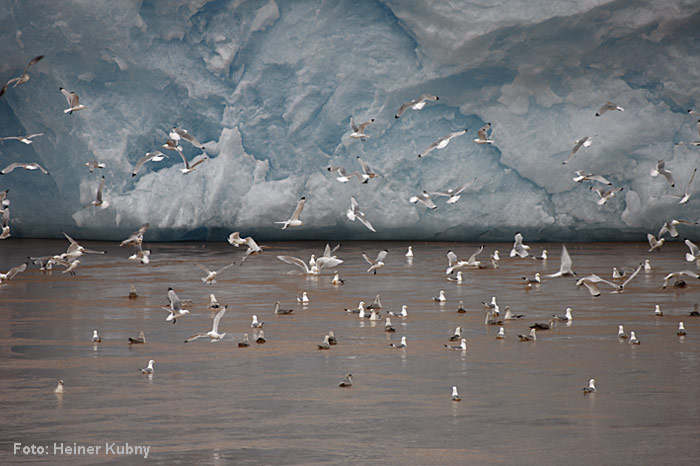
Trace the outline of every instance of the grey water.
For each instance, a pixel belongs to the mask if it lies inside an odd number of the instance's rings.
[[[325,242],[268,243],[265,252],[223,272],[213,285],[202,284],[199,262],[213,271],[242,258],[242,251],[224,243],[150,243],[151,263],[145,266],[126,259],[132,253],[107,242],[80,242],[107,255],[84,255],[75,275],[41,272],[35,265],[0,287],[0,463],[100,464],[147,461],[160,464],[618,464],[697,464],[700,459],[700,317],[688,316],[700,298],[700,281],[686,277],[687,287],[661,287],[666,273],[696,267],[684,261],[685,245],[675,242],[652,254],[643,243],[567,244],[578,277],[594,273],[611,280],[612,266],[631,269],[648,257],[653,270],[641,273],[620,293],[593,297],[571,277],[543,278],[543,284],[527,289],[520,277],[557,272],[561,244],[531,244],[533,256],[547,248],[549,260],[510,259],[510,244],[488,244],[479,258],[490,267],[489,254],[498,248],[502,258],[497,268],[463,269],[464,283],[446,281],[447,249],[466,259],[479,245],[462,243],[346,242],[335,254],[346,262],[317,276],[304,276],[299,268],[278,261],[276,255],[321,256]],[[4,272],[31,256],[61,253],[67,241],[10,239],[0,245],[0,270]],[[54,453],[54,443],[73,445],[129,444],[150,446],[148,458],[110,454],[72,455]],[[343,310],[371,300],[380,293],[384,315],[408,305],[408,318],[391,317],[396,333],[384,333],[384,320],[374,323]],[[496,340],[497,327],[485,325],[483,302],[494,297],[524,319],[504,323],[506,339]],[[185,344],[184,339],[210,329],[214,313],[207,309],[210,293],[229,308],[219,325],[226,338],[217,344],[201,339]],[[567,306],[573,309],[574,321],[537,334],[537,342],[520,342],[516,335],[528,333],[530,325],[564,313]],[[193,313],[174,324],[166,322],[167,289],[172,286]],[[255,334],[250,324],[253,313],[263,322],[267,343],[238,348],[243,333]],[[362,251],[373,257],[385,247],[390,253],[377,275],[368,274]],[[446,350],[444,346],[458,325],[469,343],[467,352]],[[15,453],[14,444],[51,446],[45,455]],[[617,338],[618,324],[636,333],[642,344],[635,346]],[[331,328],[340,342],[326,352],[315,347]],[[296,310],[291,316],[273,314],[274,301]],[[585,396],[581,389],[594,377],[598,392]],[[354,385],[348,389],[337,386],[347,373],[352,373]],[[294,297],[306,290],[311,304],[302,307]],[[154,358],[156,371],[151,377],[139,373]],[[389,346],[406,335],[409,347],[398,350]],[[143,329],[147,344],[127,344]],[[345,283],[339,287],[329,283],[336,269]],[[451,402],[451,386],[457,386],[463,401]],[[65,394],[53,394],[58,379],[65,381]],[[677,337],[678,321],[684,321],[688,336]],[[448,298],[444,305],[432,301],[442,289]],[[410,263],[403,254],[410,243],[416,255]],[[100,332],[102,343],[90,342],[94,328]],[[461,299],[469,311],[461,315],[456,310]],[[654,304],[659,304],[665,316],[654,316]],[[127,298],[132,283],[139,297]]]

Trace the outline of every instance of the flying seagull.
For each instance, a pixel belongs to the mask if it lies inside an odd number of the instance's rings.
[[[14,136],[2,137],[1,136],[0,141],[9,140],[17,140],[24,143],[25,144],[31,144],[33,143],[32,138],[37,137],[44,135],[43,131],[42,133],[37,133],[21,136]]]
[[[377,232],[376,231],[369,221],[365,219],[365,214],[360,211],[359,205],[354,197],[351,197],[351,206],[346,213],[347,218],[352,221],[358,220],[368,229],[373,232]]]
[[[292,227],[300,226],[304,223],[299,218],[305,204],[305,195],[299,200],[295,209],[292,215],[288,220],[279,222],[273,222],[279,224],[283,224],[283,230],[291,226]]]
[[[697,171],[697,168],[695,168],[686,186],[685,191],[683,196],[671,195],[671,197],[674,197],[679,199],[678,205],[679,204],[685,204],[689,201],[690,197],[690,186],[693,181]]]
[[[148,229],[151,223],[143,223],[137,231],[133,232],[128,238],[124,240],[120,243],[120,247],[133,246],[137,246],[141,244],[143,240],[143,236]]]
[[[478,144],[493,144],[495,141],[488,139],[487,133],[491,127],[491,123],[487,123],[487,124],[480,128],[477,133],[477,137],[472,141]]]
[[[617,105],[610,101],[607,101],[604,105],[599,108],[595,115],[596,116],[600,116],[607,112],[608,111],[618,111],[623,112],[624,110],[623,108]]]
[[[87,108],[86,106],[79,103],[79,96],[75,92],[69,91],[61,87],[59,89],[66,98],[68,102],[69,107],[63,111],[66,113],[71,114],[75,111],[78,111]]]
[[[373,272],[376,276],[376,271],[380,268],[384,266],[384,261],[388,253],[386,249],[379,252],[375,260],[373,260],[364,253],[362,253],[362,256],[365,260],[371,266],[367,270],[367,272]]]
[[[16,162],[9,165],[0,172],[0,173],[4,175],[9,173],[13,171],[14,169],[19,168],[23,168],[27,170],[40,170],[43,174],[49,175],[49,172],[36,162],[28,163],[24,163]]]
[[[436,209],[437,207],[432,200],[428,192],[424,190],[423,192],[417,195],[412,196],[409,198],[409,202],[414,203],[420,202],[430,209]]]
[[[367,163],[362,160],[358,155],[356,158],[362,169],[362,174],[359,176],[363,179],[362,183],[366,184],[370,178],[374,178],[380,176],[371,169]]]
[[[39,61],[45,56],[39,55],[31,60],[26,66],[22,74],[18,77],[10,79],[0,90],[0,98],[4,95],[9,85],[14,84],[13,87],[15,87],[19,85],[27,82],[30,78],[28,71],[31,66],[35,64]]]
[[[182,308],[182,304],[180,299],[172,288],[168,288],[168,296],[170,303],[169,307],[163,307],[161,308],[169,312],[169,316],[165,320],[169,322],[171,321],[175,324],[177,318],[190,314],[190,311]]]
[[[277,256],[277,258],[283,262],[293,265],[295,265],[302,269],[307,275],[319,275],[321,271],[324,267],[334,267],[344,262],[343,261],[334,257],[321,257],[315,260],[314,265],[308,265],[301,259],[289,256]]]
[[[461,198],[461,194],[467,189],[472,186],[476,179],[475,177],[474,180],[466,183],[455,189],[451,189],[451,188],[444,192],[431,192],[428,194],[436,196],[448,197],[447,204],[453,204],[457,202]]]
[[[530,249],[530,246],[524,245],[523,242],[523,237],[521,233],[517,232],[514,237],[514,244],[512,249],[510,252],[510,258],[517,256],[521,258],[526,258],[529,254],[528,250]]]
[[[363,141],[369,137],[364,132],[369,125],[375,121],[373,118],[359,125],[359,126],[355,124],[353,117],[351,115],[350,124],[353,131],[350,135],[351,138],[360,139]]]
[[[580,183],[584,181],[597,181],[604,184],[608,185],[612,185],[612,183],[602,176],[589,173],[585,173],[584,171],[580,170],[575,172],[577,176],[573,178],[573,181]]]
[[[204,146],[193,136],[186,130],[181,128],[173,127],[169,134],[169,138],[175,141],[179,141],[179,140],[183,139],[189,142],[194,146],[200,149],[204,149]]]
[[[168,157],[168,156],[160,151],[147,152],[143,157],[138,160],[132,171],[132,177],[135,177],[142,167],[146,163],[150,161],[158,162]]]
[[[569,154],[568,158],[562,163],[567,164],[573,157],[581,147],[588,147],[592,144],[592,140],[596,135],[591,136],[586,136],[578,140],[574,141],[574,146]]]
[[[656,177],[660,175],[664,176],[671,187],[675,187],[675,182],[672,175],[670,171],[666,170],[665,165],[665,160],[658,160],[656,167],[651,170],[649,174],[653,177]]]
[[[419,110],[423,108],[427,101],[435,101],[440,100],[438,96],[427,94],[422,94],[416,99],[411,100],[402,104],[396,113],[395,116],[396,119],[400,118],[407,109]]]
[[[199,263],[194,264],[208,275],[205,277],[201,277],[202,282],[209,285],[216,283],[216,277],[222,272],[233,266],[235,264],[233,262],[216,271],[211,271],[201,264]]]
[[[91,205],[104,209],[109,206],[109,202],[103,200],[103,192],[105,181],[105,177],[102,175],[100,184],[97,191],[95,201],[92,201]]]
[[[464,130],[453,132],[445,136],[440,137],[434,142],[425,150],[418,154],[418,158],[426,156],[435,149],[441,149],[447,146],[452,138],[465,134],[469,130],[464,128]]]
[[[331,166],[326,169],[330,172],[337,172],[338,176],[336,178],[339,182],[344,183],[348,182],[355,175],[360,181],[364,182],[363,173],[356,171],[348,174],[344,167]]]
[[[547,275],[547,277],[552,278],[573,275],[575,276],[576,274],[572,269],[572,261],[570,257],[567,249],[565,245],[562,245],[562,249],[560,270],[553,274]]]
[[[227,306],[225,306],[219,311],[218,311],[213,320],[212,328],[209,332],[205,333],[199,333],[185,340],[185,343],[187,343],[202,337],[209,337],[211,342],[219,342],[225,337],[226,333],[219,333],[218,328],[221,318],[227,310]]]

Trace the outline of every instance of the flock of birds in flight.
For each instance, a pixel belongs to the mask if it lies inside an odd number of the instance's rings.
[[[88,250],[64,232],[69,242],[66,252],[48,256],[28,258],[42,270],[51,270],[56,264],[65,267],[62,273],[74,275],[83,254],[105,254],[105,251]],[[593,297],[601,294],[600,286],[609,286],[612,293],[620,293],[641,271],[651,269],[647,259],[629,274],[613,269],[613,282],[593,274],[578,279],[576,285],[586,287]],[[184,140],[201,150],[205,147],[185,129],[173,127],[162,148],[179,153],[185,167],[179,170],[186,175],[209,158],[205,153],[189,162],[179,144]],[[302,259],[290,256],[276,256],[281,261],[298,267],[307,275],[319,275],[324,268],[334,268],[344,262],[335,255],[336,250],[327,245],[323,255],[317,258],[313,255],[308,263]],[[461,260],[450,250],[447,254],[448,265],[446,271],[448,280],[462,283],[462,268],[484,268],[490,266],[476,258],[485,250],[481,245],[467,260]],[[431,209],[438,208],[430,196],[447,197],[447,204],[455,204],[475,180],[453,189],[436,192],[424,191],[409,198],[412,203],[419,202]],[[506,305],[503,318],[494,296],[489,304],[485,302],[485,325],[500,325],[497,339],[505,339],[504,321],[519,319],[524,315],[514,315]],[[143,237],[150,225],[146,223],[119,244],[136,249],[129,259],[145,264],[150,263],[150,251],[143,247]],[[330,166],[326,170],[337,173],[338,182],[347,183],[353,178],[365,184],[379,175],[358,156],[361,171],[348,172],[343,166]],[[227,334],[219,332],[219,324],[228,307],[221,306],[211,293],[209,309],[216,311],[211,330],[191,336],[185,343],[206,337],[213,342],[220,342]],[[663,236],[667,233],[674,238],[679,236],[676,226],[698,223],[675,219],[664,223],[657,235],[648,233],[649,252],[660,250],[665,241]],[[174,322],[190,313],[173,289],[169,287],[166,322]],[[241,238],[239,231],[228,236],[228,242],[235,247],[246,246],[240,265],[251,255],[261,254],[263,250],[252,237]],[[521,341],[536,341],[537,330],[551,329],[557,321],[571,322],[574,318],[569,307],[564,316],[555,316],[546,323],[535,323],[528,334],[517,335]],[[371,305],[360,302],[357,309],[345,309],[371,321],[381,320],[381,303],[379,294]],[[402,104],[394,116],[397,120],[408,110],[420,110],[429,102],[439,101],[439,96],[425,94]],[[462,129],[439,138],[418,154],[419,158],[427,157],[433,150],[445,148],[451,140],[467,133],[468,129]],[[275,222],[285,229],[304,225],[301,216],[307,198],[301,197],[289,219]],[[10,237],[9,189],[0,194],[2,205],[2,230],[0,240]],[[663,289],[672,281],[675,287],[686,286],[683,276],[699,279],[700,275],[692,270],[680,270],[664,276]],[[352,196],[346,215],[350,221],[358,220],[370,231],[376,231]],[[551,278],[576,275],[566,246],[562,246],[560,270],[546,277]],[[29,62],[20,76],[9,80],[0,90],[1,98],[10,86],[16,87],[29,81],[28,69],[44,57],[38,56]],[[383,267],[389,251],[381,250],[374,259],[363,252],[362,256],[369,265],[367,272],[375,274]],[[145,154],[133,168],[132,177],[136,176],[147,162],[159,162],[168,156],[157,150]],[[76,93],[60,88],[68,103],[64,113],[69,114],[85,109]],[[524,244],[522,235],[516,232],[510,257],[527,258],[531,247]],[[376,120],[372,119],[357,125],[351,116],[351,138],[363,140],[369,137],[365,131]],[[578,170],[572,181],[580,183],[587,181],[613,185],[603,176]],[[563,164],[569,163],[578,151],[591,145],[596,134],[577,139]],[[663,176],[672,188],[676,182],[662,159],[650,172],[651,177]],[[16,162],[5,167],[0,173],[6,175],[19,168],[49,172],[36,162],[22,163]],[[207,276],[200,278],[205,285],[216,283],[216,277],[235,264],[231,263],[214,272],[200,264],[196,264]],[[620,191],[622,187],[607,189],[591,186],[599,197],[598,204],[603,205]],[[490,138],[491,124],[487,123],[479,129],[473,142],[479,144],[494,144]],[[467,340],[461,336],[461,328],[457,327],[450,340],[461,342],[456,346],[445,344],[449,350],[467,351]],[[92,205],[103,209],[109,206],[103,195],[105,180],[102,176]],[[700,263],[700,248],[686,238],[685,243],[690,250],[685,257],[686,261]],[[27,269],[27,262],[0,274],[0,283],[8,281]],[[253,339],[260,344],[266,342],[261,322],[253,314],[251,326],[256,332]],[[385,322],[385,332],[395,332],[390,317],[407,318],[407,308],[404,304],[400,313],[388,312]],[[43,132],[28,135],[0,137],[0,141],[17,140],[28,145]],[[690,188],[698,168],[692,172],[683,195],[674,195],[682,205],[690,200]],[[327,350],[338,341],[331,330],[317,346],[319,350]],[[612,102],[607,102],[594,114],[597,118],[609,111],[624,112],[623,108]],[[522,277],[526,286],[531,287],[542,283],[538,272],[533,278]],[[95,160],[85,163],[90,172],[106,167],[104,163]],[[153,375],[155,360],[149,360],[147,367],[140,369],[143,374]],[[491,255],[491,267],[497,268],[501,257],[496,249]],[[283,309],[277,301],[273,312],[277,315],[291,314],[293,310]],[[138,337],[129,339],[129,344],[145,344],[145,336],[142,331]],[[596,392],[594,378],[583,389],[584,394]],[[348,374],[338,385],[344,387],[352,386],[352,375]],[[390,343],[393,348],[407,348],[407,341],[404,335],[399,343]],[[338,286],[345,282],[336,271],[331,283]],[[633,330],[629,337],[629,344],[641,344]],[[247,333],[237,345],[244,347],[251,345]],[[302,304],[308,304],[308,297],[305,291],[297,300]],[[446,302],[445,293],[442,289],[434,301]],[[628,338],[621,324],[618,330],[618,338]],[[452,388],[452,400],[460,401],[456,386]],[[685,336],[684,324],[680,321],[677,335]],[[102,342],[96,329],[91,340],[96,343]],[[64,385],[61,379],[55,393],[63,393]],[[410,246],[405,256],[412,260],[413,252]],[[697,303],[691,316],[700,316]],[[461,301],[457,312],[467,312]],[[682,144],[700,146],[700,141],[696,141]],[[539,259],[547,260],[547,252],[543,251]],[[688,114],[700,116],[699,112],[689,109]],[[655,314],[663,315],[657,304]],[[137,297],[132,286],[130,297]],[[697,130],[700,136],[700,119]]]

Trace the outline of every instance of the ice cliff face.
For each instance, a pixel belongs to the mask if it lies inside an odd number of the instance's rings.
[[[696,221],[700,218],[700,178],[691,185],[691,201],[682,206],[670,194],[682,194],[694,167],[699,166],[698,148],[674,143],[700,140],[691,108],[700,107],[700,4],[695,0],[644,1],[634,0],[573,2],[538,0],[477,1],[286,1],[262,0],[138,2],[139,1],[0,1],[0,81],[19,76],[30,58],[43,53],[44,59],[29,69],[31,79],[0,97],[0,136],[45,132],[31,145],[5,140],[0,147],[0,164],[37,161],[50,172],[50,176],[18,169],[0,178],[0,190],[10,188],[12,236],[36,237],[57,236],[63,230],[82,238],[120,239],[146,221],[152,224],[146,240],[221,239],[234,229],[265,239],[376,239],[509,240],[518,229],[530,240],[642,239],[672,218]],[[179,172],[183,162],[175,151],[163,162],[149,162],[135,178],[131,168],[144,153],[161,148],[172,126],[184,127],[204,143],[209,159],[186,177]],[[601,207],[589,185],[572,182],[575,169],[602,175],[624,190]],[[407,201],[415,193],[455,188],[476,177],[474,185],[452,206],[437,198],[435,211]],[[325,168],[332,165],[358,170],[357,155],[381,175],[363,186],[355,180],[342,185]],[[437,94],[441,99],[394,119],[398,105],[423,93]],[[288,219],[302,194],[307,198],[302,227],[283,230],[272,222]],[[470,131],[421,160],[416,155],[441,136],[466,128]],[[77,92],[87,109],[67,116],[59,86]],[[378,233],[345,218],[353,195]],[[359,122],[374,118],[365,142],[349,137],[351,115]],[[674,188],[649,172],[662,158],[677,180]],[[471,142],[484,122],[492,122],[493,146]],[[101,175],[105,175],[106,210],[91,206]],[[595,134],[592,145],[581,149],[567,165],[563,164],[577,139]],[[609,99],[626,109],[594,117],[596,110]],[[96,158],[107,166],[91,174],[83,164]],[[183,142],[184,154],[191,160],[202,151]],[[700,238],[699,227],[685,228],[683,236]]]

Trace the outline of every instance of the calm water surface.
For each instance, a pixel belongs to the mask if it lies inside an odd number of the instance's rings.
[[[85,247],[107,250],[109,254],[84,256],[75,276],[41,273],[35,266],[0,287],[0,463],[33,462],[79,464],[145,461],[139,456],[14,456],[13,441],[28,445],[125,443],[151,446],[148,462],[168,464],[635,464],[697,465],[700,461],[700,318],[688,315],[700,298],[700,281],[687,279],[688,287],[661,289],[665,273],[696,267],[682,260],[686,247],[676,242],[651,255],[642,243],[567,245],[579,276],[596,273],[610,280],[613,266],[631,268],[648,257],[654,269],[631,282],[623,293],[592,297],[570,277],[549,279],[528,291],[519,278],[558,271],[560,244],[532,244],[535,253],[548,248],[550,260],[509,259],[509,244],[487,244],[481,260],[498,248],[503,258],[498,269],[463,269],[465,282],[460,285],[445,280],[446,252],[450,248],[465,260],[478,245],[449,243],[412,243],[416,258],[409,264],[404,256],[408,243],[345,243],[336,255],[346,262],[337,268],[346,285],[330,285],[334,269],[308,278],[297,268],[278,261],[275,255],[320,256],[326,243],[270,243],[264,253],[224,272],[216,284],[204,286],[196,261],[214,270],[241,258],[241,251],[223,243],[150,244],[152,263],[144,266],[127,260],[129,253],[111,243],[84,242]],[[28,255],[57,254],[67,247],[65,240],[10,240],[0,243],[0,271],[22,263]],[[409,318],[391,318],[397,333],[385,334],[382,321],[374,324],[342,311],[373,300],[380,293],[384,313],[408,305]],[[485,326],[483,302],[493,297],[526,318],[506,323],[506,340],[496,340],[497,327]],[[209,292],[230,308],[219,324],[226,340],[214,345],[202,339],[184,345],[185,338],[210,329]],[[573,307],[574,323],[539,333],[536,343],[519,342],[516,334],[529,332],[528,325],[564,313],[567,306]],[[182,299],[192,299],[192,314],[171,324],[164,321],[167,287],[173,287]],[[254,313],[263,321],[267,344],[237,348],[243,333],[254,334],[249,324]],[[383,248],[390,250],[385,265],[375,276],[367,274],[362,252],[374,257]],[[443,346],[459,325],[470,346],[466,353],[446,350]],[[618,323],[635,332],[643,344],[634,347],[616,338]],[[330,328],[340,343],[327,352],[315,349]],[[296,310],[292,316],[275,316],[272,307],[276,300]],[[126,340],[144,330],[148,344],[129,346]],[[599,392],[585,397],[580,389],[595,377]],[[337,386],[347,372],[353,374],[354,386],[346,390]],[[152,378],[139,373],[150,358],[156,361]],[[388,345],[406,335],[409,347],[400,351]],[[304,289],[312,303],[303,307],[294,301]],[[431,300],[442,288],[449,299],[443,306]],[[453,384],[464,399],[459,404],[449,400]],[[58,379],[65,380],[65,395],[52,393]],[[676,337],[678,322],[684,320],[688,336]],[[97,328],[104,341],[94,346],[89,340]],[[654,317],[654,304],[659,304],[666,315]],[[133,283],[140,298],[126,298]],[[462,299],[470,312],[455,312]]]

